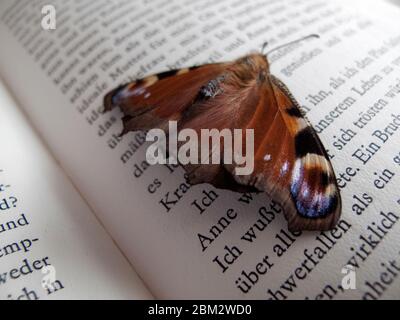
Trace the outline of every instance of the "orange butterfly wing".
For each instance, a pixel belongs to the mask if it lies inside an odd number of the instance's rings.
[[[222,73],[227,64],[210,64],[202,66],[169,71],[147,77],[141,80],[123,85],[107,94],[104,100],[105,111],[109,111],[118,105],[124,114],[124,132],[135,130],[142,130],[156,128],[162,128],[168,120],[178,120],[182,112],[193,103],[202,86],[210,80],[215,78]]]
[[[265,191],[284,205],[284,213],[289,225],[289,230],[328,230],[335,226],[340,216],[341,210],[341,198],[335,175],[327,154],[320,140],[309,123],[302,115],[297,103],[283,83],[273,76],[269,75],[267,80],[260,89],[266,97],[257,104],[255,117],[246,126],[255,129],[255,169],[253,174],[249,177],[236,176],[239,183],[250,183],[260,190]],[[263,122],[266,126],[262,127]]]

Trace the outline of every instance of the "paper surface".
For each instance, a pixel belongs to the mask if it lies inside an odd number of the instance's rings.
[[[38,4],[32,0],[27,6],[2,3],[0,40],[8,45],[0,52],[0,73],[7,81],[34,125],[111,235],[157,298],[247,298],[268,299],[399,298],[400,288],[396,266],[400,266],[399,245],[399,148],[400,37],[398,21],[391,18],[376,20],[337,1],[199,1],[182,3],[178,1],[86,1],[77,4],[53,1],[58,13],[58,29],[51,31],[42,30],[37,19]],[[121,140],[117,137],[121,130],[121,115],[118,111],[101,115],[103,96],[119,84],[158,72],[208,62],[229,60],[259,49],[266,40],[272,48],[311,33],[318,33],[322,38],[292,46],[271,55],[271,72],[285,83],[302,106],[331,155],[343,199],[342,220],[333,232],[290,234],[278,204],[262,193],[251,200],[242,195],[214,189],[207,185],[190,187],[184,182],[182,169],[167,167],[148,167],[144,161],[143,133],[130,134]],[[357,281],[355,290],[343,290],[347,264],[353,264]],[[19,21],[19,17],[33,17],[29,23]]]
[[[92,212],[46,150],[2,84],[0,83],[0,144],[1,148],[0,171],[0,300],[70,299],[145,299],[152,297],[95,217]]]

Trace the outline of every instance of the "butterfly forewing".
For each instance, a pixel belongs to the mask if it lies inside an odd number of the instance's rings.
[[[121,86],[108,94],[105,98],[105,110],[107,111],[117,106],[120,107],[125,116],[124,121],[124,129],[128,131],[161,127],[164,122],[170,120],[177,120],[185,109],[193,103],[202,86],[210,80],[215,78],[225,69],[225,64],[209,64],[203,66],[165,72],[147,77],[143,79]]]
[[[287,131],[286,137],[282,142],[287,153],[285,157],[290,160],[286,162],[278,161],[279,173],[289,170],[290,174],[286,174],[283,184],[287,189],[284,195],[287,199],[285,203],[288,208],[285,212],[286,217],[292,230],[324,230],[333,228],[340,216],[341,208],[341,199],[334,172],[328,156],[320,140],[311,125],[302,114],[298,104],[286,86],[274,76],[270,76],[269,80],[275,97],[278,108]],[[294,210],[289,209],[294,206]]]

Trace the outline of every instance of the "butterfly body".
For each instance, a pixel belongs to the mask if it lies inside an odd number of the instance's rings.
[[[249,175],[240,176],[235,174],[236,164],[216,164],[185,165],[184,167],[192,184],[209,183],[216,187],[241,192],[266,192],[283,204],[285,216],[290,230],[327,230],[333,228],[340,217],[341,199],[334,172],[325,149],[312,127],[302,114],[298,104],[286,86],[270,72],[268,60],[263,54],[254,53],[232,62],[211,64],[153,75],[142,80],[119,87],[108,94],[105,98],[105,109],[110,110],[118,105],[124,114],[124,132],[159,128],[167,130],[169,120],[178,121],[179,129],[191,128],[197,131],[204,129],[254,129],[254,171]]]

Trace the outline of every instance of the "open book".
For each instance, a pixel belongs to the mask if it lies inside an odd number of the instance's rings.
[[[51,28],[51,9],[42,11],[43,1],[23,0],[2,0],[0,6],[0,75],[5,87],[0,92],[0,299],[105,298],[151,298],[324,299],[400,298],[400,34],[399,9],[392,4],[375,1],[359,7],[340,1],[303,0],[283,1],[264,0],[184,1],[175,0],[97,1],[48,1],[56,10],[56,29]],[[290,233],[279,203],[265,194],[241,194],[214,189],[209,185],[190,186],[185,182],[183,170],[178,166],[149,166],[145,160],[145,135],[139,132],[119,138],[122,126],[120,111],[101,114],[104,95],[118,85],[153,73],[210,62],[230,60],[260,49],[265,40],[274,47],[316,32],[321,38],[285,47],[271,55],[271,71],[289,87],[320,136],[332,159],[343,199],[342,219],[333,231]]]

